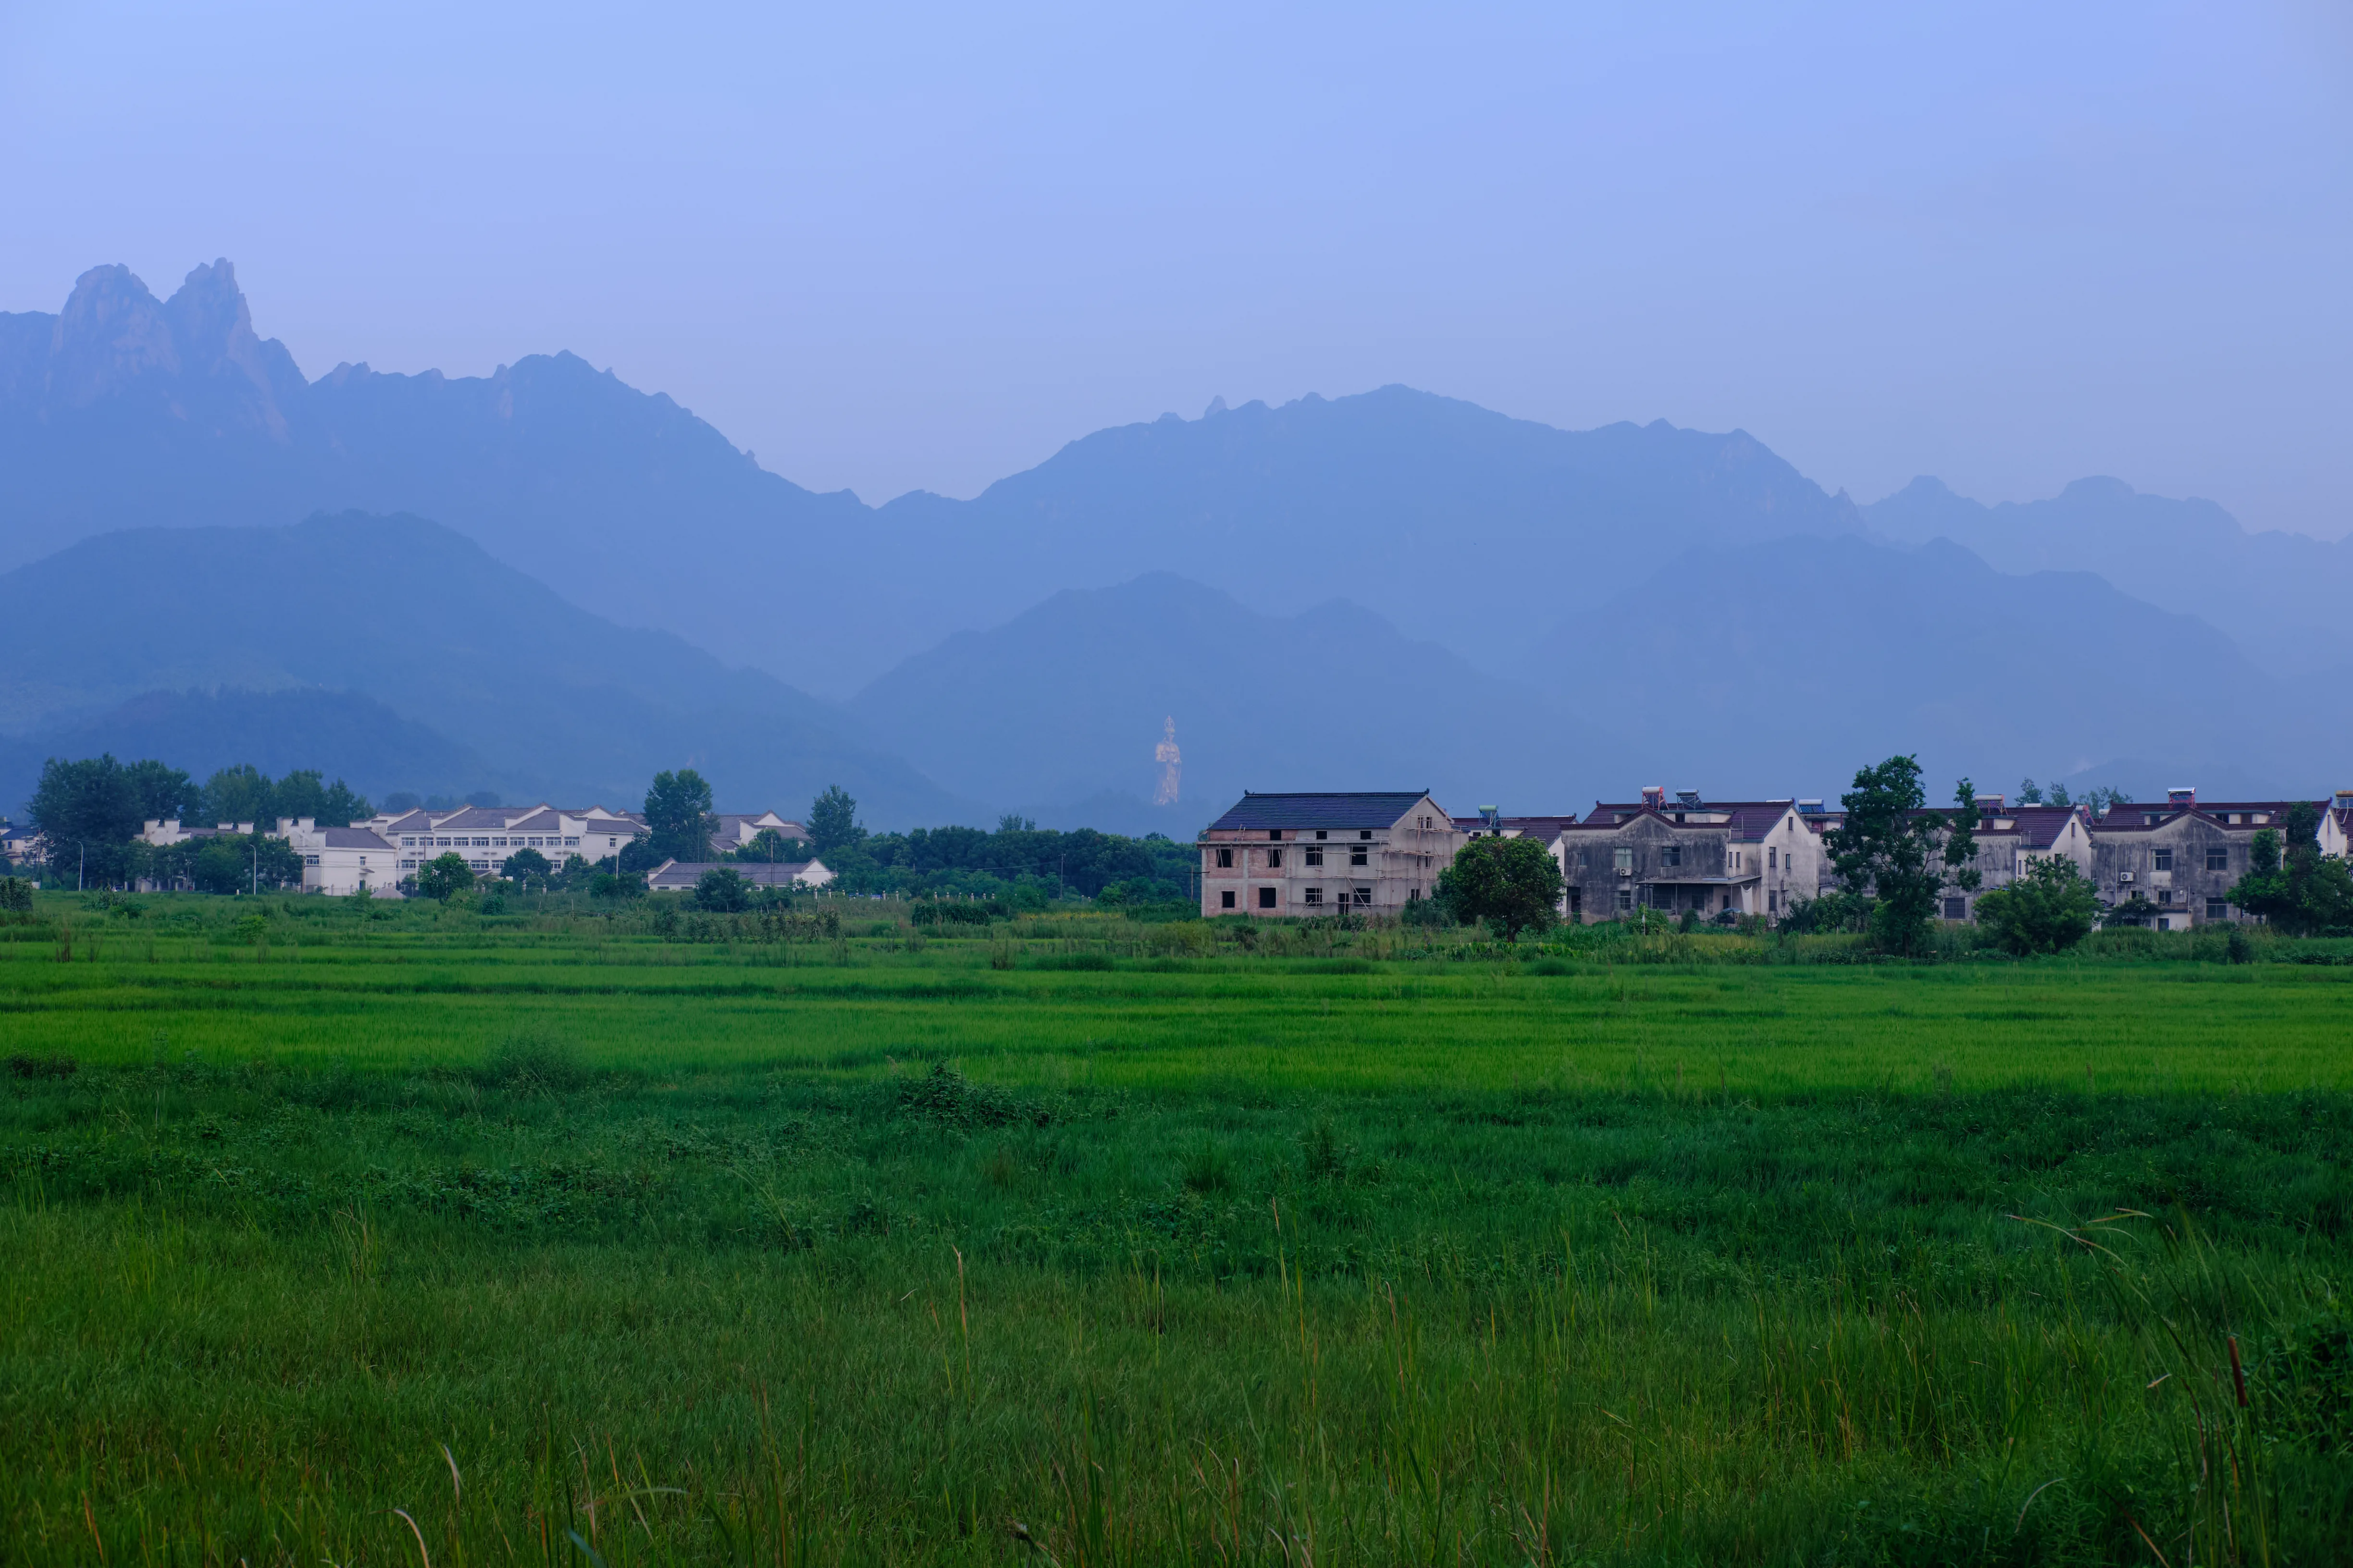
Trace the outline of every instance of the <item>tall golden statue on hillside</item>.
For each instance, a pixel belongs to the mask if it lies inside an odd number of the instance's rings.
[[[1160,776],[1154,801],[1155,805],[1173,805],[1178,802],[1181,773],[1181,754],[1176,740],[1173,715],[1165,720],[1164,737],[1155,750],[1155,759],[1160,769]]]

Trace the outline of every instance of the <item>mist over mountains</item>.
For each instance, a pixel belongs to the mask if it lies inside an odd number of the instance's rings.
[[[966,501],[916,492],[877,507],[770,475],[691,412],[560,353],[466,379],[340,366],[313,381],[255,326],[227,261],[199,268],[165,300],[121,267],[86,272],[59,313],[1,314],[0,808],[44,745],[140,750],[142,735],[266,748],[308,734],[364,789],[496,786],[512,794],[625,800],[653,769],[692,762],[718,777],[724,804],[795,805],[838,780],[884,826],[1027,811],[1050,823],[1189,833],[1240,787],[1434,787],[1447,802],[1562,811],[1659,782],[1718,795],[1834,794],[1858,763],[1915,749],[1935,774],[2093,776],[2145,793],[2176,782],[2321,789],[2351,774],[2342,668],[2353,668],[2353,546],[2243,530],[2222,509],[2090,479],[2045,502],[1983,507],[1927,478],[1866,507],[1824,490],[1750,437],[1628,424],[1568,433],[1404,387],[1100,430]],[[1149,807],[1152,747],[1168,716],[1187,752],[1187,792],[1173,812]]]

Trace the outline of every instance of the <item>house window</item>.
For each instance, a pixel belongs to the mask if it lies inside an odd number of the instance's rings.
[[[1767,913],[1778,913],[1778,890],[1768,890],[1767,897]]]
[[[1271,848],[1266,851],[1266,864],[1269,869],[1280,869],[1282,865],[1282,851],[1279,848]]]
[[[1949,921],[1961,921],[1967,920],[1968,905],[1966,897],[1949,897],[1943,900],[1943,918]]]
[[[1662,864],[1670,867],[1680,866],[1682,862],[1682,847],[1678,846],[1667,846],[1662,852]]]
[[[1768,869],[1778,868],[1778,848],[1768,847]]]
[[[2210,898],[2205,900],[2205,919],[2211,921],[2217,921],[2228,919],[2229,906],[2227,900],[2218,898]]]
[[[1268,837],[1270,841],[1280,842],[1282,837],[1282,830],[1278,829],[1268,830]]]
[[[2169,889],[2158,890],[2158,904],[2169,906],[2173,901],[2173,891]]]
[[[1358,886],[1354,889],[1354,903],[1358,907],[1370,907],[1373,901],[1373,889],[1367,886]]]
[[[1303,902],[1309,906],[1320,906],[1323,901],[1321,887],[1309,887],[1303,890]]]
[[[1613,864],[1616,870],[1622,873],[1630,872],[1633,867],[1634,857],[1633,850],[1630,847],[1620,847],[1613,850]]]
[[[1271,910],[1277,908],[1277,889],[1271,887],[1264,887],[1258,889],[1258,906],[1263,910]]]
[[[1216,866],[1219,868],[1231,868],[1234,864],[1232,848],[1221,847],[1216,849]]]
[[[1617,909],[1622,911],[1630,911],[1632,905],[1632,893],[1631,889],[1620,886],[1617,893]]]
[[[1233,890],[1229,889],[1221,892],[1220,897],[1220,908],[1227,910],[1231,910],[1237,907],[1237,896]]]
[[[1352,847],[1350,860],[1352,866],[1361,867],[1368,864],[1368,851],[1363,847]]]
[[[2169,873],[2173,868],[2173,852],[2167,848],[2158,848],[2153,853],[2153,870]]]
[[[2205,868],[2209,871],[2224,871],[2228,870],[2229,854],[2227,847],[2209,847],[2205,853]]]
[[[1359,839],[1369,841],[1373,837],[1372,831],[1368,829],[1359,831]]]
[[[304,866],[314,867],[321,865],[320,857],[316,855],[307,855],[302,858]]]
[[[1310,867],[1321,867],[1324,863],[1322,847],[1311,846],[1304,850],[1304,864]]]
[[[1316,840],[1321,841],[1326,839],[1327,836],[1326,830],[1315,830],[1314,837]]]

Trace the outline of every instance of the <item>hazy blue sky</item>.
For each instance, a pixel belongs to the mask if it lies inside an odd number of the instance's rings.
[[[2250,523],[2337,535],[2353,525],[2352,6],[2327,3],[1426,6],[860,6],[0,4],[0,309],[55,309],[84,267],[120,259],[165,293],[195,262],[228,255],[271,334],[314,376],[343,359],[463,374],[564,347],[691,405],[789,478],[878,500],[917,486],[964,495],[1103,424],[1400,381],[1569,427],[1627,418],[1751,430],[1825,484],[1869,500],[1926,470],[1985,499],[2032,498],[2085,472],[2224,501]]]

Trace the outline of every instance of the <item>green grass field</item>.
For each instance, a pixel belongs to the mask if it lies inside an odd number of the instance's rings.
[[[1251,932],[1060,915],[940,940],[853,903],[839,941],[775,942],[751,926],[543,908],[503,916],[309,900],[151,898],[128,910],[58,899],[0,934],[0,1532],[7,1562],[2096,1563],[2337,1563],[2353,1535],[2353,1320],[2342,1300],[2353,1215],[2353,964],[2221,961],[2215,943],[2130,934],[2064,961],[1860,964],[1834,942],[1578,936],[1521,957],[1392,931]]]

